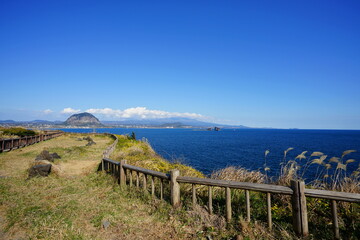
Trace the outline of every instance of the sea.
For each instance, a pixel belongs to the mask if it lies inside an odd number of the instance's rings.
[[[360,130],[310,130],[288,129],[222,129],[219,131],[209,131],[202,129],[189,129],[187,128],[177,129],[130,128],[110,128],[88,129],[65,129],[58,129],[67,132],[87,133],[96,131],[97,133],[130,134],[134,132],[137,139],[147,139],[155,151],[163,157],[171,162],[179,162],[190,166],[208,175],[217,170],[230,166],[242,167],[251,170],[257,170],[265,172],[265,166],[268,170],[266,172],[269,176],[278,176],[280,172],[280,164],[285,161],[295,160],[298,155],[306,151],[304,155],[307,159],[296,159],[296,161],[303,167],[308,160],[316,159],[316,157],[309,158],[313,152],[321,152],[328,156],[324,161],[326,164],[331,157],[338,157],[341,159],[343,152],[347,150],[355,150],[355,151],[343,157],[341,161],[345,164],[348,159],[355,159],[347,162],[346,169],[347,176],[359,167],[360,153]],[[319,172],[319,165],[315,164],[311,164],[307,169],[304,176],[308,180],[313,180]],[[284,151],[290,148],[294,148],[289,151],[284,160]],[[338,163],[332,162],[332,170],[336,169]],[[265,159],[265,151],[269,151]],[[321,167],[320,170],[325,168]]]

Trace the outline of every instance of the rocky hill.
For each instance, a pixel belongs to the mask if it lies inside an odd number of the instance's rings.
[[[83,113],[75,114],[69,117],[64,123],[65,125],[76,126],[102,126],[101,122],[93,115],[89,113],[85,112]]]

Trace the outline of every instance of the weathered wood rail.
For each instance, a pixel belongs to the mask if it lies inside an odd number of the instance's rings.
[[[54,132],[43,134],[18,138],[8,139],[0,139],[0,152],[9,151],[37,143],[39,142],[48,140],[59,136],[63,134],[63,132],[57,132],[59,131],[55,132]]]
[[[109,158],[111,154],[112,154],[115,149],[118,142],[118,138],[117,136],[113,134],[109,134],[115,141],[107,148],[106,149],[103,153],[103,158]]]
[[[168,174],[126,164],[126,159],[119,162],[107,158],[103,158],[102,163],[102,169],[116,178],[121,186],[128,184],[132,188],[134,184],[138,189],[140,186],[140,179],[142,175],[142,188],[146,193],[148,190],[148,176],[150,176],[151,193],[155,198],[155,178],[159,178],[160,199],[163,199],[164,189],[164,181],[170,185],[170,196],[171,204],[175,207],[180,206],[180,183],[192,184],[192,203],[196,205],[196,185],[201,185],[208,186],[208,210],[211,215],[213,213],[212,198],[212,187],[220,187],[225,189],[226,220],[231,222],[232,216],[231,189],[240,189],[245,191],[246,211],[246,220],[250,222],[251,216],[251,208],[249,191],[261,192],[266,194],[267,214],[267,222],[269,229],[272,229],[271,194],[287,195],[291,196],[292,215],[294,230],[299,236],[304,237],[309,234],[307,211],[306,198],[317,198],[329,200],[331,207],[333,225],[334,239],[340,239],[338,220],[337,201],[341,201],[360,204],[360,194],[332,191],[312,189],[306,189],[303,181],[292,181],[290,187],[269,184],[265,184],[242,182],[219,180],[206,178],[200,178],[181,176],[178,170],[172,170]]]

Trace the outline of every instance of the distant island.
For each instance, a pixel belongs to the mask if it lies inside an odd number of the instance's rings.
[[[12,127],[19,126],[29,128],[45,129],[48,128],[202,128],[206,129],[210,128],[214,129],[227,128],[250,128],[242,125],[228,125],[206,122],[195,120],[195,119],[179,117],[177,118],[165,118],[143,119],[130,119],[114,121],[101,121],[96,117],[92,114],[85,112],[72,115],[64,122],[60,121],[52,121],[42,120],[26,121],[0,120],[0,126],[7,127]]]
[[[83,113],[75,114],[69,117],[64,123],[64,124],[68,126],[87,127],[103,127],[104,125],[93,115],[89,113],[85,112]]]

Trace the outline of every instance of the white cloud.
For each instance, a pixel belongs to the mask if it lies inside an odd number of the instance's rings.
[[[42,112],[45,114],[49,114],[54,112],[50,109],[47,109]]]
[[[66,114],[72,114],[81,112],[82,111],[78,109],[77,111],[77,109],[69,108],[64,108],[61,112],[61,113]]]
[[[152,110],[148,109],[145,107],[136,107],[132,108],[128,108],[123,110],[118,110],[109,108],[95,109],[88,109],[85,111],[94,114],[100,114],[106,116],[104,117],[113,118],[118,118],[122,119],[133,118],[150,119],[155,118],[164,118],[179,117],[183,117],[195,119],[201,119],[205,117],[200,114],[194,113],[188,113],[170,112],[159,110]]]

